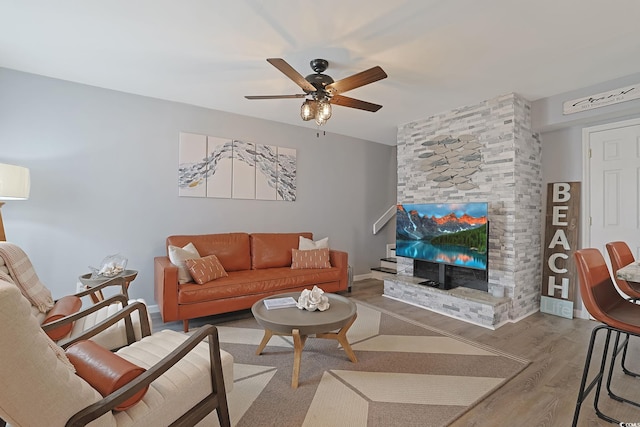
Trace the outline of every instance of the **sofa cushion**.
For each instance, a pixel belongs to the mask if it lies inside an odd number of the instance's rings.
[[[202,258],[185,260],[185,263],[196,283],[202,284],[228,275],[215,255],[210,255]]]
[[[298,248],[300,235],[310,240],[313,238],[312,233],[306,232],[300,233],[255,233],[251,234],[251,257],[252,269],[260,269],[284,267],[290,267],[292,262],[292,249]]]
[[[322,269],[331,267],[329,259],[329,248],[322,248],[320,249],[302,250],[292,249],[292,260],[291,269],[313,269],[318,268]]]
[[[248,233],[224,233],[220,234],[190,235],[184,235],[168,236],[166,245],[183,246],[190,242],[194,244],[201,257],[211,255],[215,255],[227,272],[251,269],[251,255],[249,237]]]
[[[168,245],[168,254],[171,262],[178,267],[178,283],[186,283],[192,281],[192,277],[189,272],[185,264],[186,259],[199,258],[201,257],[193,243],[189,242],[185,247],[180,247],[172,245]]]
[[[269,293],[283,292],[292,289],[316,285],[322,288],[322,283],[337,282],[341,279],[342,269],[335,267],[324,269],[307,269],[293,270],[289,267],[282,267],[268,269],[228,272],[228,276],[200,285],[190,283],[179,285],[178,304],[191,304],[249,295],[255,295]]]
[[[315,241],[306,238],[300,235],[299,239],[299,243],[298,250],[307,250],[325,248],[329,248],[328,241],[328,237]]]

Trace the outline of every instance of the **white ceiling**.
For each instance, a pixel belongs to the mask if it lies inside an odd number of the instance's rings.
[[[105,88],[196,105],[315,129],[314,122],[303,122],[299,116],[300,99],[270,100],[246,100],[243,95],[301,94],[299,87],[264,60],[269,57],[283,58],[304,76],[311,73],[309,61],[317,57],[329,60],[328,74],[337,80],[379,64],[388,73],[389,78],[348,92],[344,95],[383,105],[377,113],[336,106],[332,117],[323,130],[393,145],[398,125],[515,91],[531,101],[640,72],[640,1],[634,0],[271,0],[0,0],[0,66]]]

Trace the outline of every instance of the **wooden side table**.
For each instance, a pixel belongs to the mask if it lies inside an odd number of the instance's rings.
[[[86,289],[88,290],[105,282],[105,281],[113,279],[113,277],[99,277],[95,278],[91,278],[92,273],[90,273],[79,276],[79,279]],[[125,295],[128,299],[128,288],[131,282],[137,277],[138,271],[136,270],[125,270],[118,275],[114,277],[123,277],[125,283],[124,285]],[[105,299],[101,289],[89,295],[91,298],[94,304]]]

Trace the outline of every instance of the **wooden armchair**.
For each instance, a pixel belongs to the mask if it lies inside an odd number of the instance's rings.
[[[85,309],[45,324],[41,324],[41,328],[47,333],[65,325],[71,325],[71,332],[64,337],[55,341],[60,346],[65,348],[70,344],[82,339],[92,339],[108,350],[114,350],[133,343],[145,336],[145,328],[150,329],[150,316],[145,312],[148,317],[146,322],[139,322],[139,310],[122,310],[127,308],[129,304],[127,297],[121,294],[116,294]],[[116,315],[122,320],[115,323],[109,319]],[[121,316],[125,313],[131,313],[131,316]],[[135,304],[142,304],[136,300]],[[147,331],[146,335],[151,333]]]
[[[30,302],[32,307],[32,312],[53,340],[63,342],[77,336],[118,311],[129,303],[126,282],[124,277],[116,277],[85,290],[72,295],[65,296],[54,302],[51,293],[39,279],[31,262],[26,253],[15,244],[8,242],[0,242],[0,279],[15,285]],[[126,334],[125,319],[92,338],[102,346],[109,349],[116,349],[128,344],[141,337],[140,324],[136,311],[129,320],[134,326],[134,336]],[[94,305],[88,298],[84,299],[90,304],[83,304],[82,297],[90,297],[108,287],[116,287],[116,296]]]
[[[204,425],[215,425],[215,417],[221,426],[230,426],[226,393],[233,385],[233,357],[219,348],[217,329],[210,325],[199,329],[192,336],[168,330],[150,334],[145,304],[133,303],[123,308],[117,315],[98,323],[95,327],[63,344],[66,348],[122,320],[135,311],[139,312],[144,337],[140,340],[117,351],[116,355],[146,370],[126,385],[103,397],[83,377],[76,375],[61,348],[48,338],[31,312],[29,303],[14,285],[0,280],[0,375],[3,385],[0,389],[0,417],[11,425],[38,426],[81,426],[89,423],[93,426],[117,426],[121,425],[152,426],[174,425],[179,426],[191,426],[202,421]],[[141,401],[122,411],[113,410],[148,386]]]

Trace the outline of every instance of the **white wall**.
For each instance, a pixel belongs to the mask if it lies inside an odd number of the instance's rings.
[[[131,296],[145,298],[149,304],[155,304],[153,293],[153,257],[164,254],[165,237],[172,234],[196,234],[240,231],[255,232],[285,232],[312,231],[317,238],[328,236],[332,247],[347,251],[355,274],[366,274],[385,254],[385,244],[394,241],[393,226],[375,236],[371,232],[372,223],[390,206],[396,203],[396,170],[395,147],[328,133],[317,138],[315,129],[281,124],[213,110],[87,86],[0,68],[0,162],[19,164],[30,168],[32,181],[31,196],[27,201],[8,202],[2,209],[7,238],[21,247],[28,253],[41,279],[57,297],[75,291],[78,276],[88,272],[88,265],[97,266],[104,256],[119,252],[130,259],[128,267],[140,271],[130,290]],[[177,196],[178,134],[182,131],[232,138],[297,149],[297,202],[197,198],[185,198]],[[331,131],[330,121],[325,130]]]

